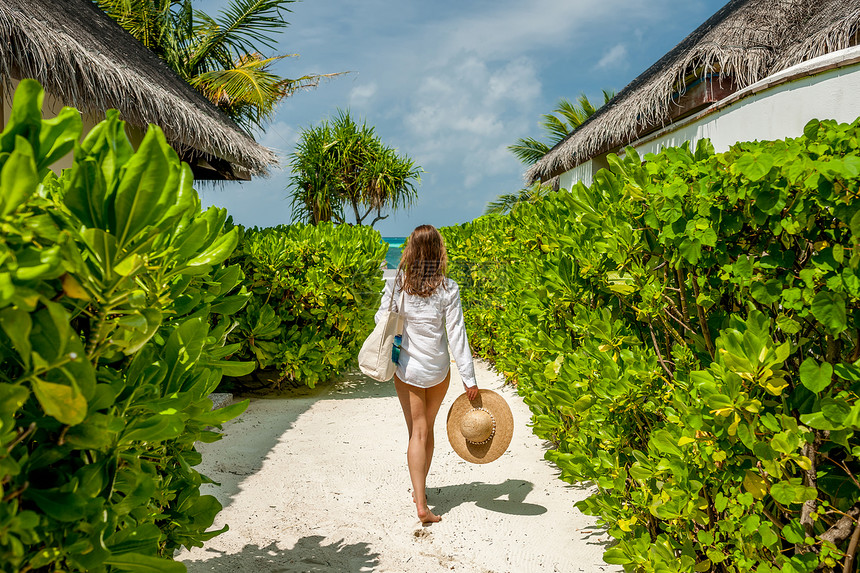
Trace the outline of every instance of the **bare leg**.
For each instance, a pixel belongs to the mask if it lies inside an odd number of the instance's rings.
[[[408,385],[395,376],[395,384],[407,424],[409,435],[409,444],[407,450],[407,459],[413,490],[413,497],[415,501],[419,518],[424,523],[438,522],[441,518],[429,511],[426,500],[426,479],[432,457],[433,447],[433,424],[448,387],[448,378],[439,385],[426,389]]]
[[[433,456],[435,443],[434,434],[435,420],[439,410],[448,390],[450,379],[450,370],[445,379],[439,384],[430,388],[426,389],[426,401],[427,409],[426,414],[429,424],[429,432],[426,447],[426,458],[425,481],[429,471]]]

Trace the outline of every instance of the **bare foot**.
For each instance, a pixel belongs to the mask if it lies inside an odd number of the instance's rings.
[[[441,517],[436,515],[431,512],[427,506],[423,507],[424,508],[418,507],[417,513],[419,518],[423,524],[433,523],[441,521]]]

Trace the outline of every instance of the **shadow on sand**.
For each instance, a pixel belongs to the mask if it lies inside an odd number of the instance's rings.
[[[490,484],[479,482],[430,488],[427,493],[428,501],[434,512],[443,514],[464,503],[473,503],[478,507],[493,512],[524,516],[535,516],[544,514],[547,510],[544,506],[524,502],[525,498],[534,488],[534,484],[523,480],[509,479],[504,482],[497,484]]]
[[[369,544],[365,543],[345,544],[342,539],[325,546],[323,536],[308,536],[298,540],[292,549],[279,549],[274,542],[264,548],[248,544],[239,552],[230,554],[210,549],[205,551],[213,556],[204,561],[184,561],[189,573],[217,572],[218,573],[243,572],[251,571],[255,573],[360,573],[373,571],[378,563],[379,554],[371,552]]]
[[[296,421],[316,403],[323,400],[344,400],[388,397],[397,395],[393,383],[375,381],[356,371],[346,374],[338,380],[319,384],[314,388],[304,386],[254,391],[234,396],[234,403],[248,398],[252,401],[247,411],[235,419],[225,424],[221,432],[222,440],[197,446],[204,460],[196,469],[220,485],[205,487],[204,493],[215,495],[226,508],[241,489],[241,483],[248,477],[258,472],[274,447],[278,444],[284,434],[293,427]],[[230,456],[224,456],[225,451],[233,452]]]

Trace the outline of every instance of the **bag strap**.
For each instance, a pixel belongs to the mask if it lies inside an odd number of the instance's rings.
[[[405,299],[405,292],[401,290],[401,294],[399,306],[399,313],[403,318],[399,321],[399,325],[395,333],[402,336],[405,319],[404,307]]]
[[[389,312],[391,312],[393,308],[393,303],[395,291],[397,284],[397,277],[395,277],[394,282],[392,286],[392,291],[389,304]],[[403,315],[403,309],[405,298],[405,292],[401,289],[399,305],[399,314]],[[402,336],[403,330],[403,320],[399,320],[397,324],[399,325],[396,331],[396,335]]]
[[[392,290],[390,298],[389,307],[388,309],[390,313],[391,312],[393,308],[393,304],[395,289],[396,291],[397,281],[397,277],[399,276],[399,272],[393,280],[392,285]]]
[[[399,271],[394,280],[392,286],[392,290],[389,305],[389,313],[393,308],[393,303],[395,291],[397,286],[398,280],[397,280],[400,275]],[[402,314],[403,305],[405,298],[405,292],[401,289],[400,305],[399,306],[400,311]]]

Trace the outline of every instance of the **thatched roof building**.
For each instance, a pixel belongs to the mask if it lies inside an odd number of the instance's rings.
[[[263,174],[277,161],[274,152],[258,144],[234,122],[180,78],[165,64],[105,14],[90,0],[3,0],[0,4],[0,77],[5,88],[10,88],[14,80],[30,77],[39,81],[49,95],[84,112],[100,114],[111,108],[117,109],[129,124],[144,129],[150,123],[160,126],[171,144],[185,161],[190,162],[197,178],[216,179],[244,179],[251,175]]]
[[[610,101],[527,171],[527,182],[547,181],[609,151],[615,151],[685,117],[717,104],[735,92],[776,73],[816,57],[857,45],[860,26],[860,0],[732,0],[674,48],[623,89]]]

